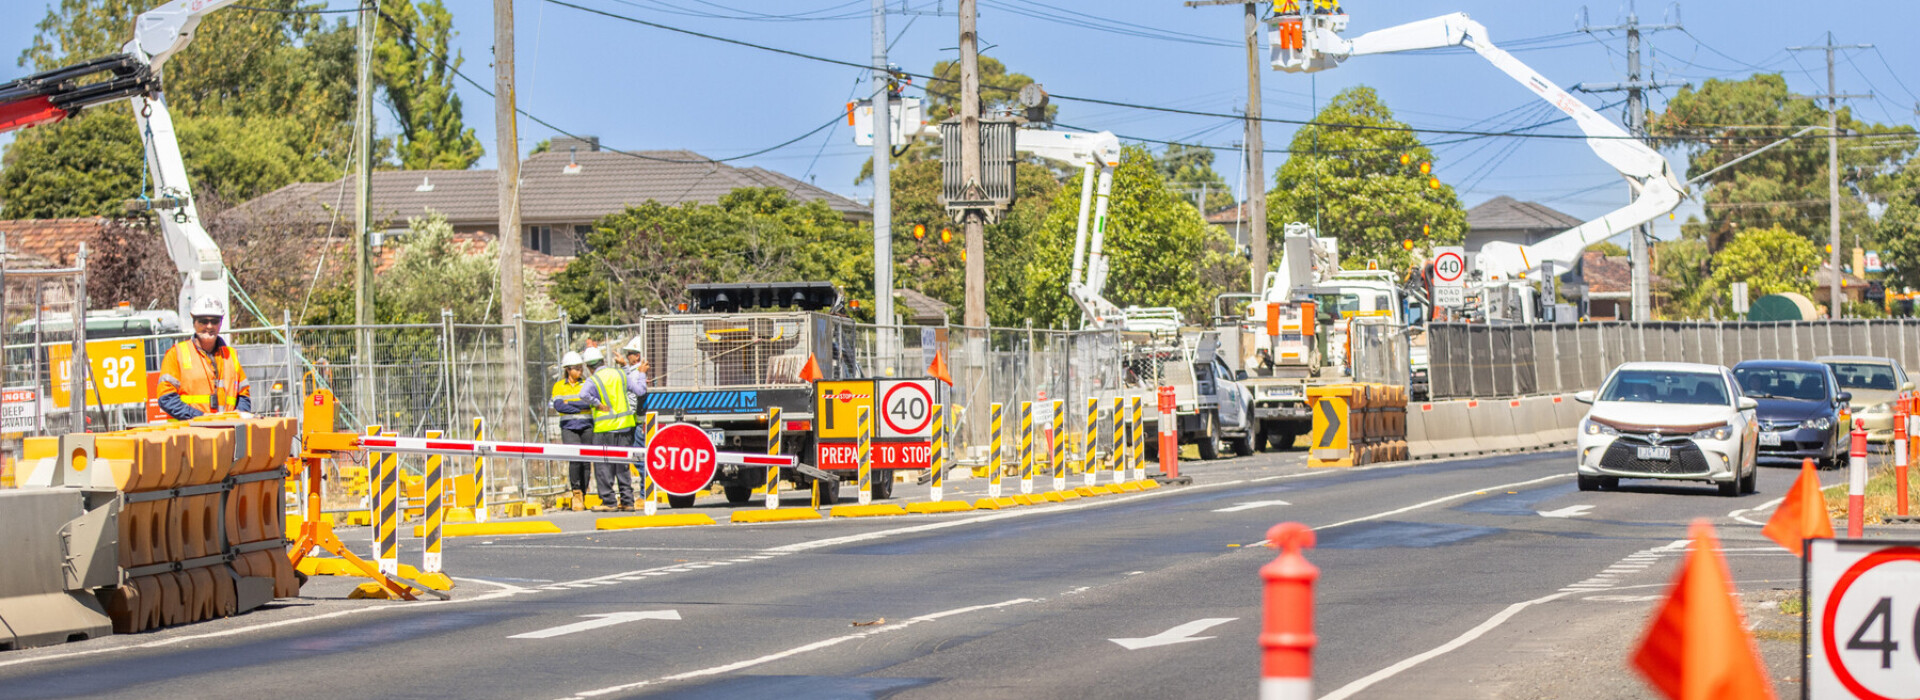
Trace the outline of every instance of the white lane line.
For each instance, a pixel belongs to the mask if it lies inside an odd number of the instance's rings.
[[[772,662],[848,642],[867,638],[881,633],[895,631],[920,623],[968,613],[1009,607],[1032,602],[1037,599],[1021,598],[996,603],[964,607],[915,617],[896,623],[871,628],[864,631],[817,641],[790,649],[754,658],[714,667],[665,676],[654,679],[584,691],[568,696],[568,700],[577,700],[627,691],[649,685],[672,682],[726,673]]]
[[[1396,509],[1355,518],[1326,525],[1316,526],[1311,529],[1318,531],[1384,518],[1471,496],[1562,479],[1569,478],[1572,474],[1557,474],[1552,476],[1505,484],[1485,487],[1441,497]],[[1251,548],[1267,546],[1268,542],[1264,539],[1244,546]]]
[[[941,521],[919,525],[797,543],[770,548],[764,551],[769,554],[782,555],[860,542],[1008,519],[1063,512],[1104,505],[1182,493],[1190,494],[1198,490],[1211,489],[1246,483],[1244,479],[1173,489],[1161,489],[1115,498],[1023,510],[1004,511],[988,515]]]
[[[1443,645],[1404,660],[1346,685],[1327,695],[1321,696],[1318,700],[1344,700],[1364,690],[1401,672],[1465,645],[1479,638],[1527,608],[1535,605],[1552,601],[1573,594],[1563,590],[1546,596],[1511,605],[1492,617]]]

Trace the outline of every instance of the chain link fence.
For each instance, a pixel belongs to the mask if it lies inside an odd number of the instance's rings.
[[[1686,362],[1732,366],[1746,360],[1767,359],[1811,360],[1827,355],[1860,355],[1892,358],[1910,369],[1920,365],[1920,320],[1901,318],[1766,323],[1744,322],[1612,322],[1512,325],[1433,323],[1428,330],[1431,391],[1434,398],[1487,398],[1596,389],[1614,367],[1626,362],[1649,361]]]

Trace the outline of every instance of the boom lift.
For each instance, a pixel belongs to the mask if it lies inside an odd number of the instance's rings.
[[[144,147],[149,178],[154,182],[152,194],[130,202],[132,209],[158,212],[166,247],[181,279],[178,308],[183,328],[191,328],[188,310],[195,299],[207,297],[218,299],[224,309],[229,307],[229,286],[220,250],[201,224],[169,112],[160,95],[163,63],[191,42],[195,31],[205,15],[230,5],[236,0],[174,0],[137,16],[133,38],[123,46],[123,53],[33,75],[0,85],[0,132],[57,122],[87,108],[129,98]],[[78,80],[105,73],[106,80],[83,84]]]

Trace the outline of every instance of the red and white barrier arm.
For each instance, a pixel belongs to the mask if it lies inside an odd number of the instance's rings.
[[[376,449],[383,452],[435,455],[510,457],[610,463],[643,464],[646,450],[640,447],[626,448],[559,444],[369,436],[360,438],[359,446],[364,449]],[[792,468],[798,459],[791,455],[774,455],[716,451],[716,463],[722,465]]]

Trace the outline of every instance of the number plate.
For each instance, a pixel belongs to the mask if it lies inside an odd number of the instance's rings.
[[[1758,444],[1762,446],[1779,446],[1783,443],[1779,433],[1763,432],[1759,434]]]
[[[1671,448],[1664,446],[1643,446],[1637,448],[1637,458],[1643,460],[1652,460],[1665,461],[1671,459]]]
[[[724,431],[715,429],[702,429],[717,447],[725,444],[725,440]]]

